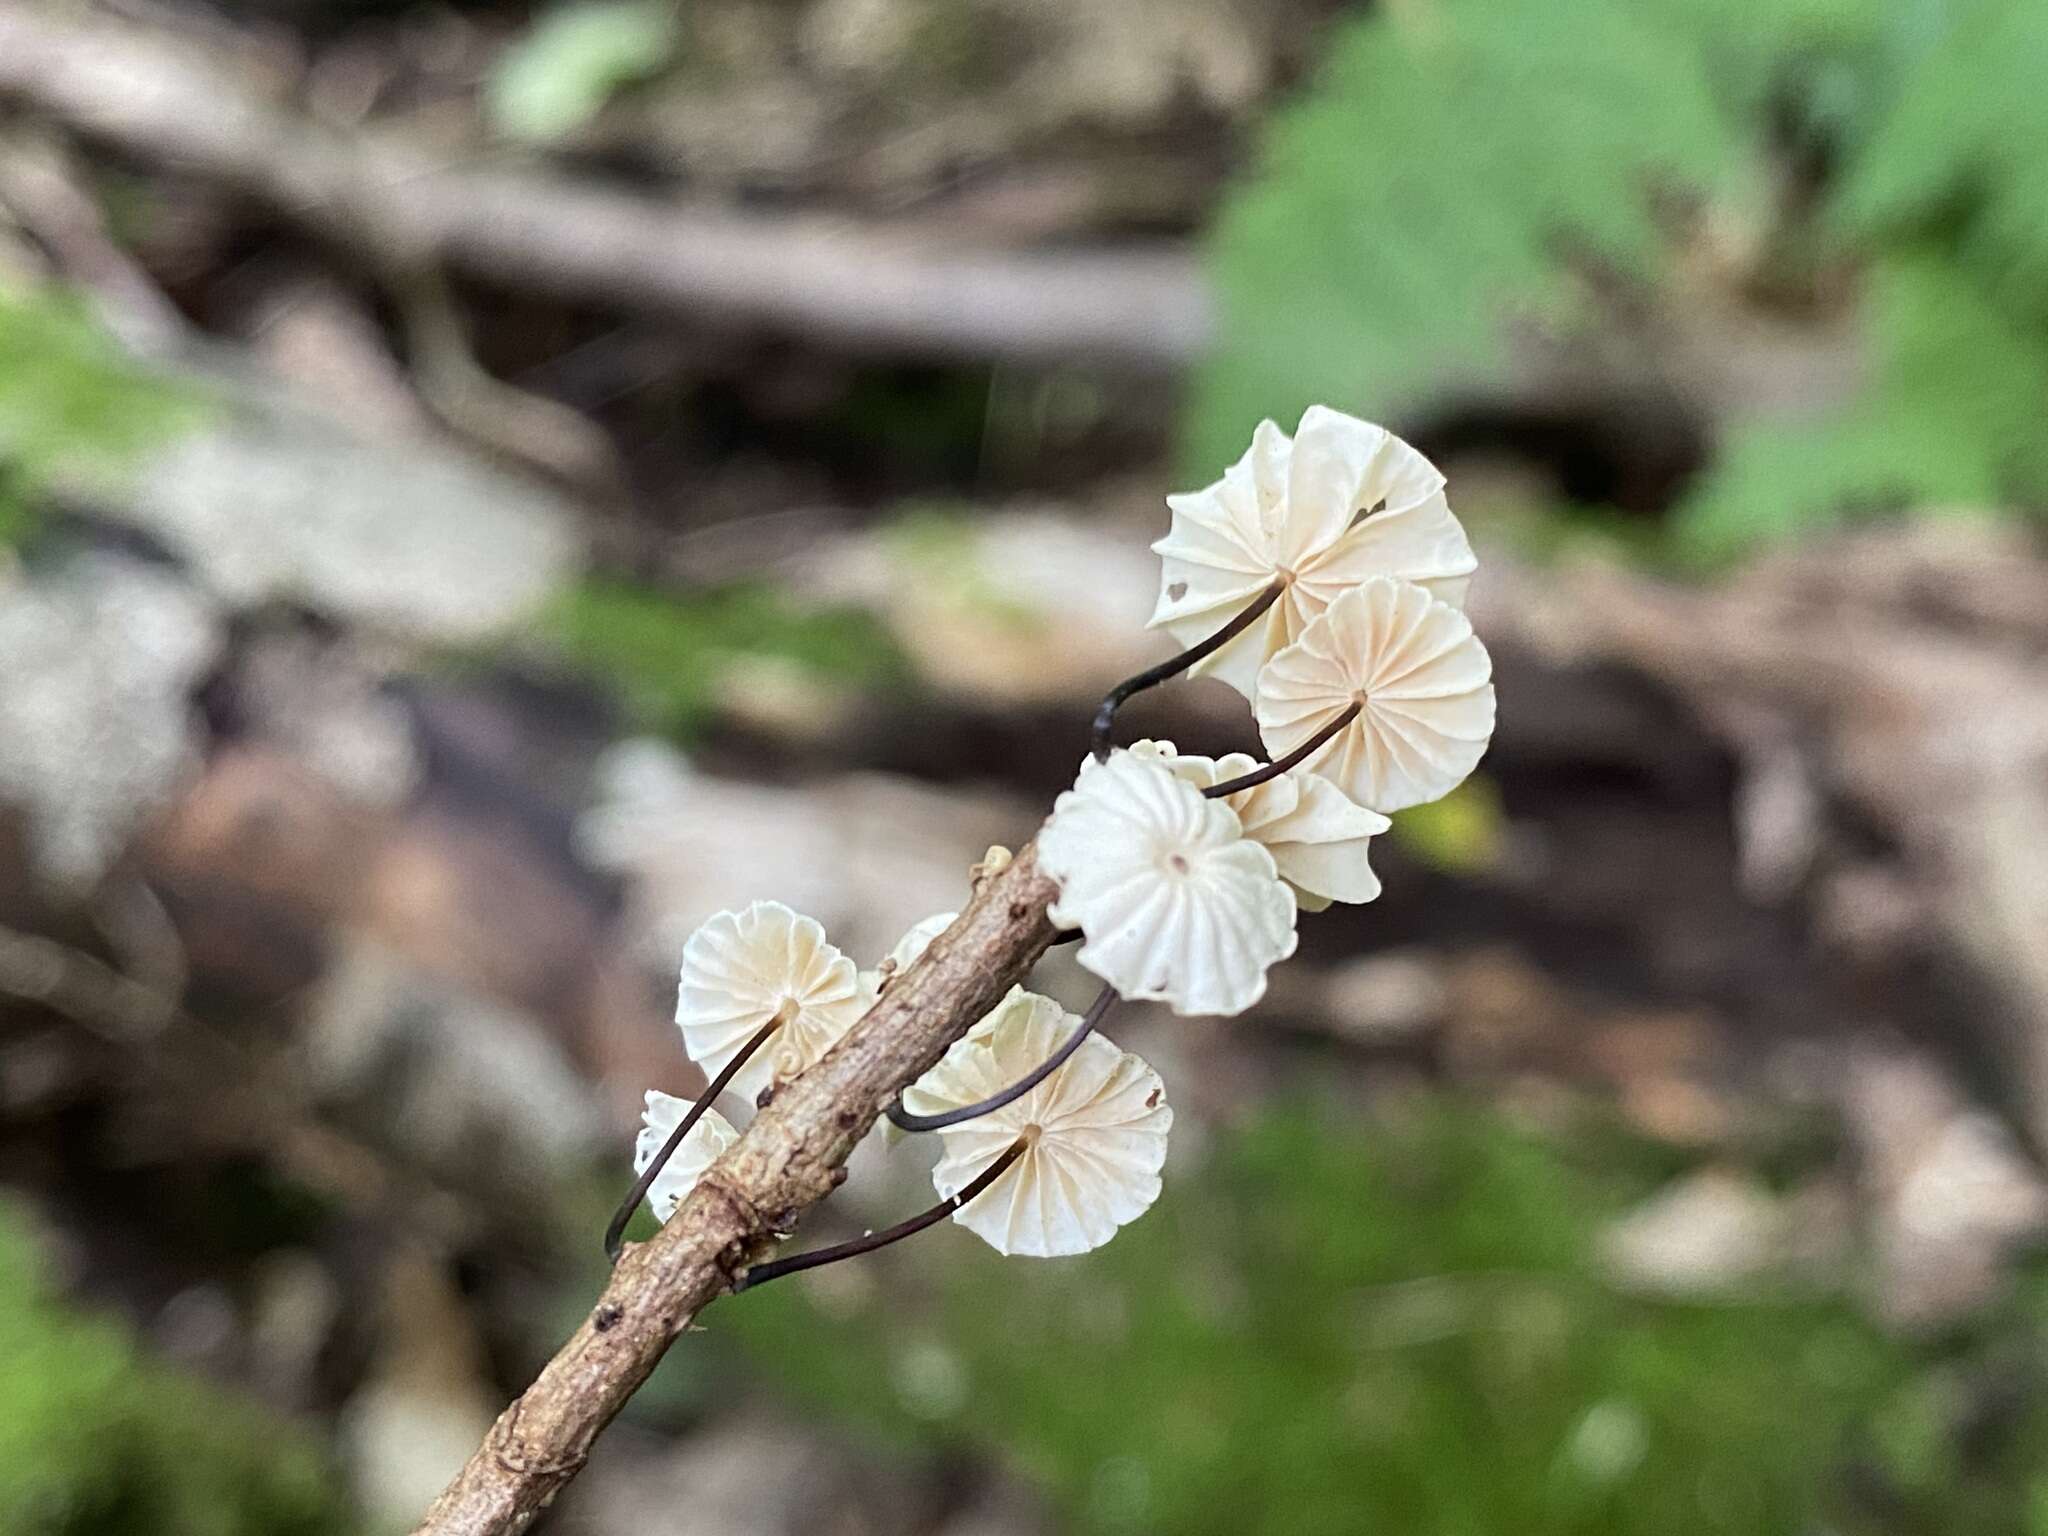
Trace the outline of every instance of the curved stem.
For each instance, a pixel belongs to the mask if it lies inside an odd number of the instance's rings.
[[[637,1177],[608,1224],[604,1239],[605,1252],[609,1261],[616,1265],[623,1247],[623,1235],[635,1211],[662,1170],[690,1132],[739,1071],[782,1022],[779,1016],[760,1029],[719,1072],[646,1167]]]
[[[1305,761],[1333,738],[1362,712],[1363,702],[1355,702],[1301,745],[1281,758],[1237,778],[1213,785],[1201,791],[1205,798],[1216,799],[1265,783],[1284,774]]]
[[[924,1212],[884,1230],[856,1239],[794,1256],[751,1266],[737,1277],[732,1290],[740,1292],[781,1276],[811,1269],[880,1249],[917,1233],[947,1217],[990,1187],[1026,1149],[1022,1139],[1011,1144],[992,1164],[956,1194]]]
[[[1001,1108],[1026,1094],[1060,1067],[1099,1025],[1118,995],[1111,986],[1102,988],[1077,1027],[1050,1057],[1013,1084],[987,1099],[929,1116],[916,1115],[903,1109],[900,1098],[887,1109],[886,1115],[899,1129],[909,1133],[931,1132],[967,1121]]]
[[[1119,683],[1103,699],[1093,724],[1091,750],[1098,761],[1107,759],[1115,714],[1130,697],[1175,677],[1214,653],[1250,626],[1281,596],[1287,582],[1277,578],[1246,608],[1208,638],[1156,666]]]

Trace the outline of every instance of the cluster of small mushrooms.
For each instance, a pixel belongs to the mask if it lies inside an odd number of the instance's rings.
[[[1057,1257],[1096,1249],[1156,1201],[1172,1117],[1158,1073],[1098,1031],[1118,998],[1156,999],[1181,1015],[1237,1015],[1262,998],[1269,968],[1295,952],[1297,912],[1374,900],[1381,890],[1368,856],[1390,813],[1444,796],[1477,766],[1496,720],[1490,660],[1461,609],[1476,559],[1431,462],[1387,430],[1319,405],[1305,412],[1292,439],[1267,420],[1242,458],[1206,490],[1169,497],[1159,602],[1151,621],[1189,649],[1112,691],[1096,721],[1094,747],[1037,838],[1040,867],[1059,887],[1048,914],[1104,988],[1084,1016],[1018,986],[889,1108],[884,1134],[935,1131],[944,1147],[932,1175],[941,1203],[898,1226],[825,1249],[753,1265],[740,1287],[877,1248],[951,1216],[1004,1254]],[[819,1060],[868,1011],[888,976],[910,964],[955,918],[946,912],[916,924],[875,971],[861,971],[811,919],[768,900],[709,919],[685,945],[676,1015],[686,1053],[712,1077],[699,1102],[650,1091],[634,1160],[640,1176],[606,1238],[615,1257],[627,1221],[643,1197],[663,1222],[739,1132],[711,1104],[727,1091],[754,1103]],[[1247,697],[1272,761],[1182,754],[1167,740],[1110,746],[1116,709],[1131,695],[1185,671],[1219,677]]]

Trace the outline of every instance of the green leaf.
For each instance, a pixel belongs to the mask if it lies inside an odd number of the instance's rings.
[[[1997,305],[1966,272],[1931,256],[1888,258],[1874,264],[1866,304],[1874,351],[1867,385],[1845,409],[1809,423],[1764,422],[1731,435],[1676,525],[1683,552],[1698,561],[1717,561],[1769,538],[1812,531],[1900,507],[1995,509],[2016,487],[2048,496],[2048,443],[2039,426],[2048,402],[2048,349]]]
[[[1274,124],[1260,174],[1231,201],[1214,235],[1214,262],[1223,304],[1221,345],[1199,378],[1187,434],[1188,455],[1205,470],[1232,460],[1261,416],[1289,421],[1318,400],[1373,416],[1504,367],[1507,325],[1535,319],[1556,327],[1587,311],[1587,265],[1650,281],[1668,264],[1659,197],[1754,197],[1756,148],[1776,49],[1821,23],[1811,7],[1753,8],[1717,0],[1449,0],[1425,8],[1387,7],[1340,33],[1313,93]]]
[[[134,362],[78,298],[55,288],[17,292],[0,289],[0,547],[22,541],[33,531],[41,494],[53,478],[63,475],[97,477],[125,470],[146,450],[203,420],[205,405],[191,390]]]
[[[1892,13],[1893,95],[1847,179],[1835,213],[1842,230],[1865,242],[1938,240],[2004,307],[2026,313],[2037,324],[2048,320],[2048,159],[2040,152],[2048,134],[2048,7],[2028,0],[1914,0]]]
[[[1314,88],[1275,121],[1258,173],[1230,199],[1212,236],[1221,341],[1197,377],[1183,428],[1188,475],[1207,480],[1238,455],[1260,417],[1289,421],[1318,400],[1380,420],[1508,388],[1511,337],[1532,331],[1567,346],[1629,333],[1625,311],[1684,308],[1698,282],[1700,242],[1713,243],[1726,300],[1808,305],[1818,319],[1830,293],[1849,292],[1859,368],[1848,399],[1762,422],[1718,421],[1715,454],[1677,508],[1675,553],[1712,559],[1875,511],[1959,501],[2024,509],[2048,505],[2048,459],[2037,425],[2048,391],[2048,11],[2038,0],[1801,0],[1759,7],[1742,0],[1438,0],[1431,5],[1382,7],[1340,31]]]
[[[493,126],[508,137],[539,142],[558,140],[587,124],[621,88],[656,75],[673,60],[679,39],[672,8],[633,0],[609,0],[605,3],[572,5],[549,12],[503,56],[488,83],[485,106]]]

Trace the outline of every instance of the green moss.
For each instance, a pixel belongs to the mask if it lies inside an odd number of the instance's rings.
[[[120,471],[148,448],[204,419],[204,404],[187,389],[134,363],[79,300],[56,290],[16,292],[0,287],[0,547],[19,543],[33,531],[41,493],[55,476],[98,476]]]
[[[1405,849],[1432,867],[1451,874],[1470,875],[1490,869],[1501,857],[1506,827],[1498,788],[1488,776],[1474,775],[1440,799],[1399,812],[1393,818],[1392,834]]]
[[[1434,1103],[1365,1128],[1316,1113],[1270,1113],[1223,1139],[1207,1169],[1175,1178],[1160,1206],[1098,1254],[1066,1262],[1001,1261],[951,1228],[918,1240],[948,1250],[901,1293],[846,1311],[828,1282],[791,1280],[725,1304],[717,1323],[795,1393],[900,1446],[968,1445],[1006,1460],[1040,1484],[1081,1531],[1280,1533],[1594,1533],[2021,1532],[2038,1503],[2048,1425],[2026,1408],[1965,1453],[1954,1400],[1929,1383],[1982,1379],[1983,1355],[2033,1333],[2023,1316],[1989,1342],[1953,1342],[1941,1362],[1886,1336],[1839,1301],[1790,1298],[1693,1307],[1620,1297],[1602,1284],[1587,1256],[1599,1225],[1671,1172],[1670,1155],[1610,1131],[1562,1146],[1455,1103]]]
[[[336,1484],[307,1438],[231,1395],[145,1360],[125,1328],[81,1315],[54,1300],[38,1281],[32,1249],[16,1213],[0,1203],[0,1529],[12,1536],[325,1536],[345,1529]]]
[[[937,504],[909,506],[890,523],[884,535],[890,551],[906,565],[926,594],[956,609],[972,611],[984,621],[1027,635],[1043,629],[1046,615],[1001,590],[988,574],[973,513],[967,509]]]
[[[682,596],[610,581],[589,581],[572,590],[556,604],[550,626],[570,656],[617,686],[643,727],[684,735],[703,726],[716,714],[723,676],[736,663],[765,660],[784,662],[822,685],[851,690],[881,690],[901,685],[910,670],[894,642],[873,615],[852,606],[807,606],[762,583],[743,583]]]

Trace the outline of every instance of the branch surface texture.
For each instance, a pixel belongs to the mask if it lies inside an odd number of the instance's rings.
[[[704,1306],[731,1289],[735,1275],[843,1180],[843,1163],[887,1105],[1022,979],[1056,934],[1045,913],[1056,891],[1027,846],[1007,868],[984,878],[961,916],[911,965],[891,980],[878,1002],[830,1053],[780,1091],[650,1241],[629,1245],[590,1315],[523,1394],[501,1415],[477,1452],[430,1509],[414,1536],[497,1536],[525,1531],[583,1465],[595,1440]]]
[[[966,245],[850,220],[744,213],[578,183],[535,169],[448,163],[384,137],[336,131],[270,100],[186,40],[150,30],[76,21],[36,5],[10,0],[0,6],[0,100],[10,100],[123,153],[236,190],[325,239],[368,254],[383,269],[444,265],[476,277],[573,301],[788,328],[860,348],[958,356],[1068,361],[1077,356],[1154,369],[1179,367],[1201,351],[1209,335],[1209,298],[1192,254],[1180,243],[1089,249],[1004,249]]]

